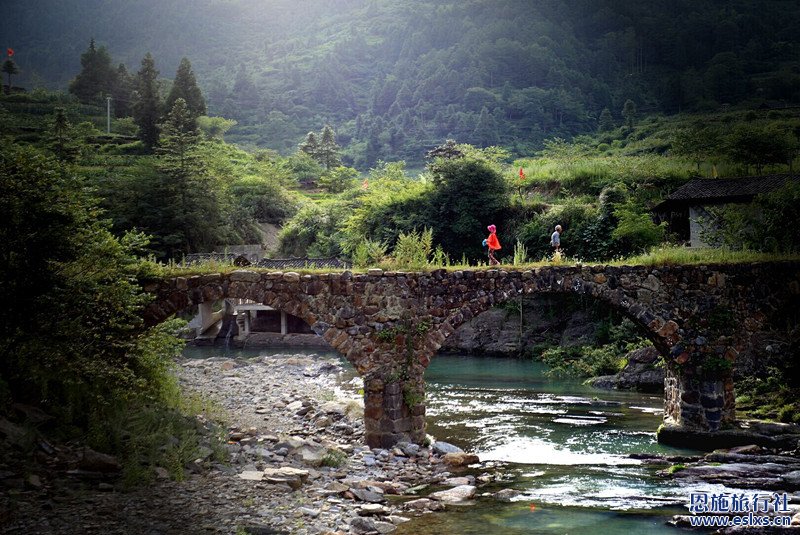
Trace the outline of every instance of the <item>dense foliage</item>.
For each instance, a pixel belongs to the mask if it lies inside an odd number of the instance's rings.
[[[61,421],[83,428],[98,423],[127,402],[165,399],[177,388],[165,372],[180,345],[170,332],[176,326],[169,324],[144,331],[140,312],[146,298],[134,280],[139,267],[135,255],[147,243],[141,234],[128,234],[115,239],[105,222],[99,219],[95,201],[86,195],[85,182],[51,158],[33,149],[6,145],[0,149],[0,170],[4,224],[0,233],[2,248],[0,283],[3,295],[15,304],[0,311],[0,337],[3,341],[0,362],[0,388],[3,398],[40,405],[59,416]]]
[[[257,0],[191,2],[187,0],[124,2],[47,0],[33,12],[25,0],[5,1],[0,31],[17,48],[19,61],[28,64],[19,80],[28,85],[36,78],[53,88],[65,86],[78,70],[76,46],[93,36],[131,69],[149,49],[169,73],[174,71],[186,50],[191,50],[199,83],[207,95],[209,112],[237,120],[231,140],[291,153],[306,133],[329,121],[336,129],[348,165],[367,170],[380,159],[420,163],[423,151],[449,137],[480,146],[502,144],[518,155],[531,154],[545,139],[634,124],[647,114],[714,110],[726,105],[779,107],[800,101],[798,65],[800,5],[779,0],[715,2],[690,0],[623,2],[608,0],[543,1],[359,0],[305,2],[300,14],[295,1],[272,1],[268,10]]]

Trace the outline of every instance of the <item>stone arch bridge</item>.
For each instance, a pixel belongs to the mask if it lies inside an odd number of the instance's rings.
[[[224,298],[245,298],[302,318],[333,347],[346,356],[364,380],[366,442],[371,446],[389,446],[404,439],[420,443],[425,437],[424,371],[445,339],[464,322],[495,305],[518,296],[548,293],[571,293],[596,298],[635,322],[660,351],[666,363],[664,428],[714,432],[731,426],[736,421],[732,367],[744,354],[751,358],[765,350],[768,332],[790,328],[785,319],[800,310],[800,262],[769,263],[696,266],[621,267],[605,266],[548,266],[525,271],[479,270],[416,272],[391,272],[373,269],[364,274],[343,273],[309,274],[240,270],[225,274],[208,274],[153,281],[144,285],[156,298],[145,310],[145,321],[152,325],[188,308]]]

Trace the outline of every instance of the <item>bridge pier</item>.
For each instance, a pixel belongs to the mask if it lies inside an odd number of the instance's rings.
[[[692,371],[676,371],[674,366],[668,366],[665,381],[665,410],[664,421],[665,425],[713,432],[735,423],[735,399],[731,373],[715,377],[705,377]]]
[[[681,447],[689,447],[697,449],[712,449],[718,445],[726,430],[732,429],[736,427],[735,408],[735,394],[732,373],[730,369],[711,371],[703,368],[703,364],[695,365],[689,363],[679,364],[667,358],[665,384],[665,404],[663,425],[658,429],[657,438],[660,443]]]
[[[425,438],[425,406],[423,401],[410,395],[411,389],[410,382],[399,380],[387,383],[382,378],[365,378],[364,396],[365,440],[370,447],[388,448],[400,442],[422,443]]]

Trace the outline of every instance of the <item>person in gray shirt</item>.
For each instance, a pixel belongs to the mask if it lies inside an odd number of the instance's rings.
[[[555,230],[552,235],[550,244],[553,248],[554,252],[560,251],[560,234],[562,231],[561,225],[556,225]]]

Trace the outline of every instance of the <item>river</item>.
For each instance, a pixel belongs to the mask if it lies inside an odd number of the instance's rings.
[[[654,430],[661,424],[663,399],[661,395],[599,390],[583,385],[580,380],[547,378],[544,364],[519,359],[447,355],[436,355],[426,373],[428,432],[439,440],[450,442],[479,455],[482,461],[502,462],[505,479],[478,489],[481,494],[511,487],[521,493],[509,503],[480,498],[470,505],[456,507],[401,525],[396,533],[422,535],[447,533],[462,534],[559,534],[602,533],[606,535],[676,533],[664,523],[671,515],[685,513],[691,491],[719,492],[732,490],[712,485],[692,487],[656,475],[660,468],[629,458],[630,453],[697,454],[657,444]],[[225,352],[230,357],[250,357],[279,353],[316,354],[309,350],[248,349]],[[348,369],[340,384],[352,395],[356,387],[349,381],[356,373],[336,352],[316,351],[321,358],[336,358]],[[201,358],[221,353],[220,348],[188,348],[185,356]]]
[[[397,533],[531,534],[604,533],[602,535],[676,533],[663,523],[672,514],[685,513],[690,489],[657,477],[656,468],[627,457],[636,452],[683,454],[696,453],[658,445],[654,432],[662,420],[663,396],[592,389],[578,380],[546,378],[544,364],[519,359],[436,355],[426,373],[428,400],[428,431],[437,438],[477,453],[483,461],[505,461],[510,480],[479,491],[489,492],[505,488],[517,489],[521,494],[510,503],[478,499],[474,505],[454,509],[402,527]]]

